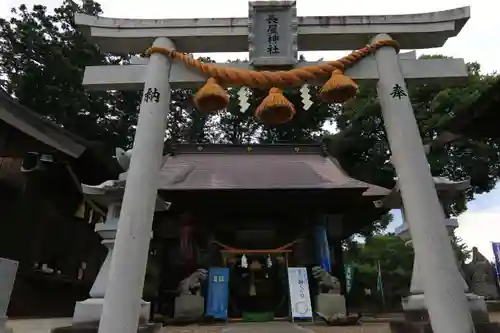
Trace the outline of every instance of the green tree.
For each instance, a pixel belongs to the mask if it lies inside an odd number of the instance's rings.
[[[452,237],[451,242],[452,240],[452,246],[459,265],[464,266],[466,261],[471,258],[471,254],[472,252],[461,238],[453,234]]]
[[[24,4],[12,10],[13,17],[9,20],[0,19],[0,75],[6,78],[1,85],[23,104],[67,129],[89,140],[97,140],[105,142],[112,146],[128,146],[132,137],[133,127],[136,122],[138,99],[136,92],[90,92],[82,87],[83,72],[86,65],[116,64],[124,62],[128,59],[107,54],[103,56],[96,47],[88,42],[84,36],[75,29],[74,15],[78,12],[94,15],[102,14],[99,3],[85,0],[81,6],[70,0],[65,0],[60,7],[56,8],[53,14],[49,14],[45,6],[35,5],[30,12]]]
[[[77,12],[96,16],[102,14],[101,5],[91,0],[85,1],[80,5],[70,0],[66,0],[50,14],[45,6],[35,5],[30,11],[24,4],[12,10],[12,19],[0,18],[0,77],[4,78],[0,85],[25,105],[42,116],[60,125],[68,130],[89,140],[101,141],[110,148],[117,147],[130,148],[133,140],[142,91],[90,91],[82,86],[83,75],[86,66],[95,65],[126,64],[129,60],[129,56],[118,56],[110,54],[103,54],[76,28],[74,17]],[[192,112],[192,90],[184,89],[173,89],[166,136],[174,142],[182,142],[186,140],[199,142],[205,140],[203,132],[205,119]]]
[[[345,254],[345,262],[352,265],[354,269],[353,283],[349,298],[354,304],[367,301],[376,304],[380,304],[380,295],[377,291],[377,273],[378,275],[377,263],[380,262],[385,301],[389,305],[396,305],[400,303],[402,296],[406,296],[409,292],[413,263],[413,249],[410,245],[406,245],[404,240],[399,237],[392,235],[378,235],[366,239],[366,243],[361,243],[351,242]],[[365,296],[365,290],[371,290],[371,295]]]
[[[375,87],[371,86],[361,85],[358,97],[335,110],[334,118],[340,133],[324,137],[324,141],[349,174],[356,178],[390,188],[394,186],[395,171],[390,161],[390,148],[386,139],[383,121]],[[465,202],[472,199],[476,193],[487,192],[493,188],[499,176],[500,156],[499,141],[494,139],[474,140],[465,138],[439,149],[433,150],[428,157],[433,176],[443,176],[455,180],[471,179],[471,188],[464,197],[459,197],[452,201],[447,209],[451,215],[457,215],[466,209]],[[424,143],[429,142],[442,132],[445,125],[458,111],[466,109],[498,78],[494,75],[481,75],[479,63],[468,63],[469,77],[457,86],[446,86],[440,83],[410,84],[408,88],[415,114]],[[425,58],[442,58],[437,56],[425,56]]]

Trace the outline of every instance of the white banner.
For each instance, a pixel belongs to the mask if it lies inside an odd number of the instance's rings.
[[[309,290],[307,271],[305,267],[288,267],[288,278],[290,294],[291,312],[292,318],[312,318],[313,314],[310,295]]]

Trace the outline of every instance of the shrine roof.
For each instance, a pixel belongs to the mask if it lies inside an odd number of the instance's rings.
[[[43,117],[17,101],[0,87],[0,135],[0,152],[0,156],[17,157],[23,157],[28,152],[35,152],[65,156],[64,160],[78,160],[77,167],[77,174],[88,181],[101,182],[110,177],[117,177],[122,170],[116,161],[111,155],[106,153],[106,147],[100,142],[87,140],[80,136]]]
[[[50,121],[43,118],[31,110],[19,103],[0,87],[0,120],[45,144],[74,158],[79,157],[85,150],[84,140]]]
[[[389,194],[389,190],[379,186],[360,181],[349,176],[340,166],[336,159],[328,155],[321,145],[300,145],[284,144],[262,145],[194,145],[189,144],[175,146],[164,158],[159,177],[159,189],[176,191],[183,190],[260,190],[265,189],[274,190],[343,189],[358,189],[363,196],[382,197]]]

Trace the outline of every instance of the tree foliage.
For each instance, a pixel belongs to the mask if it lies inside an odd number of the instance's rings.
[[[346,263],[352,265],[354,272],[351,290],[349,294],[349,299],[351,304],[358,304],[366,302],[381,305],[381,294],[377,289],[378,262],[380,267],[385,302],[391,304],[399,304],[402,296],[408,295],[412,272],[413,262],[413,249],[410,245],[406,245],[404,240],[396,236],[390,235],[377,235],[367,239],[365,243],[352,242],[345,254],[345,259]],[[371,293],[366,293],[367,289]]]
[[[348,296],[351,304],[356,305],[363,303],[372,304],[379,307],[382,303],[381,292],[377,289],[378,263],[380,263],[380,268],[382,279],[383,291],[386,305],[390,307],[398,307],[402,297],[409,295],[409,291],[412,275],[414,259],[414,253],[412,245],[399,237],[391,234],[386,235],[377,235],[372,237],[366,238],[366,242],[362,243],[351,240],[346,243],[346,250],[344,253],[344,259],[346,263],[352,266],[354,271],[351,290]],[[459,237],[452,235],[451,239],[456,258],[459,265],[463,266],[465,262],[470,256],[470,251],[464,243]],[[370,293],[365,292],[370,289]]]
[[[390,161],[390,148],[386,139],[385,130],[375,87],[362,85],[358,97],[336,110],[334,118],[340,133],[326,137],[325,142],[333,153],[338,156],[343,167],[354,177],[390,188],[394,185],[395,171]],[[499,177],[500,153],[498,140],[486,139],[481,141],[464,138],[441,149],[433,150],[428,157],[433,176],[441,176],[456,180],[471,179],[471,187],[464,197],[459,197],[449,205],[446,210],[450,215],[457,215],[466,209],[465,202],[473,198],[474,194],[491,191]],[[419,127],[423,142],[427,143],[436,138],[443,130],[445,124],[460,111],[466,109],[498,78],[494,75],[481,75],[479,63],[468,63],[469,77],[460,84],[451,86],[435,82],[431,83],[410,84],[408,88],[412,104]],[[436,55],[423,58],[444,58]]]
[[[461,238],[457,236],[453,233],[451,240],[452,245],[458,264],[462,267],[464,267],[465,263],[471,258],[471,254],[472,252]]]
[[[132,129],[136,121],[138,92],[90,92],[82,88],[83,73],[86,65],[116,64],[127,60],[113,55],[102,55],[96,47],[88,42],[84,36],[75,29],[74,14],[80,12],[92,15],[102,14],[100,4],[87,0],[80,6],[73,2],[65,0],[61,6],[56,8],[51,15],[45,6],[36,5],[30,10],[24,5],[12,10],[13,17],[9,20],[0,18],[0,74],[4,79],[2,86],[23,104],[71,131],[89,140],[98,140],[116,146],[125,146],[129,143],[133,133]]]

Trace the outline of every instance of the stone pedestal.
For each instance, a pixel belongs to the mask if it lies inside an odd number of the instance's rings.
[[[73,325],[82,325],[86,323],[98,322],[100,320],[103,308],[105,294],[113,250],[115,236],[117,229],[117,217],[120,208],[119,205],[113,205],[108,208],[108,216],[105,224],[96,224],[96,231],[103,239],[102,244],[108,248],[108,252],[105,260],[101,267],[99,272],[89,294],[91,298],[76,303],[73,318]],[[150,314],[150,303],[141,300],[140,313],[140,322],[148,323]]]
[[[476,321],[489,321],[489,317],[484,297],[475,295],[475,294],[468,293],[466,294],[470,311],[471,311],[472,317],[476,319]],[[424,312],[426,311],[425,298],[423,294],[419,294],[417,295],[411,295],[403,300],[403,308],[405,312],[412,313],[414,314]],[[416,315],[412,315],[413,317]]]
[[[392,320],[390,323],[391,333],[432,333],[433,331],[430,322],[428,312],[425,305],[425,299],[423,294],[418,295],[412,295],[402,302],[405,306],[404,313],[404,319],[396,320]],[[476,333],[500,333],[500,323],[494,322],[490,322],[488,313],[486,308],[486,304],[483,297],[468,293],[466,294],[469,307]]]
[[[87,323],[96,321],[100,320],[103,308],[104,298],[89,298],[89,299],[76,303],[72,322],[74,325]],[[150,312],[150,303],[145,301],[141,300],[140,311],[140,322],[149,322]]]
[[[422,270],[420,262],[415,256],[413,268],[411,285],[410,289],[411,295],[402,300],[402,305],[404,312],[405,320],[395,320],[390,322],[391,333],[411,333],[416,332],[429,333],[433,332],[430,322],[424,294],[424,290],[422,280],[422,274],[426,274]],[[464,292],[465,292],[476,333],[485,332],[491,333],[496,332],[500,333],[500,324],[490,322],[486,304],[484,297],[469,293],[469,288],[462,275],[461,277]],[[404,239],[409,241],[409,229],[406,223],[403,226],[397,229],[396,233]],[[446,219],[446,227],[451,236],[454,229],[458,228],[458,221],[455,219]]]
[[[488,312],[500,312],[500,300],[489,300],[485,302],[488,310]]]
[[[196,295],[182,295],[175,298],[175,310],[174,317],[176,318],[191,319],[195,319],[202,318],[204,314],[204,305],[205,301],[204,297]]]
[[[18,262],[10,259],[0,258],[0,333],[4,333],[12,331],[7,328],[7,316],[6,316],[11,294],[14,284],[16,276],[18,266]]]
[[[7,321],[8,319],[5,315],[4,317],[0,317],[0,333],[11,333],[14,331],[11,328],[7,327]]]
[[[423,294],[417,294],[415,295],[411,295],[403,300],[404,316],[404,320],[394,320],[390,322],[391,332],[394,333],[418,333],[432,333],[433,331],[431,326],[427,309],[425,303],[425,298]],[[469,293],[466,294],[470,311],[474,325],[476,333],[500,333],[500,324],[495,322],[490,322],[489,316],[484,297]]]
[[[71,326],[60,327],[52,329],[50,333],[98,333],[99,327],[99,322],[93,322],[87,323],[74,324]],[[156,323],[158,324],[150,323],[140,323],[137,328],[136,333],[160,333],[162,326],[162,324]]]
[[[316,296],[316,311],[326,318],[330,318],[336,315],[341,314],[346,315],[346,305],[345,296],[338,294],[333,294],[323,293]]]

